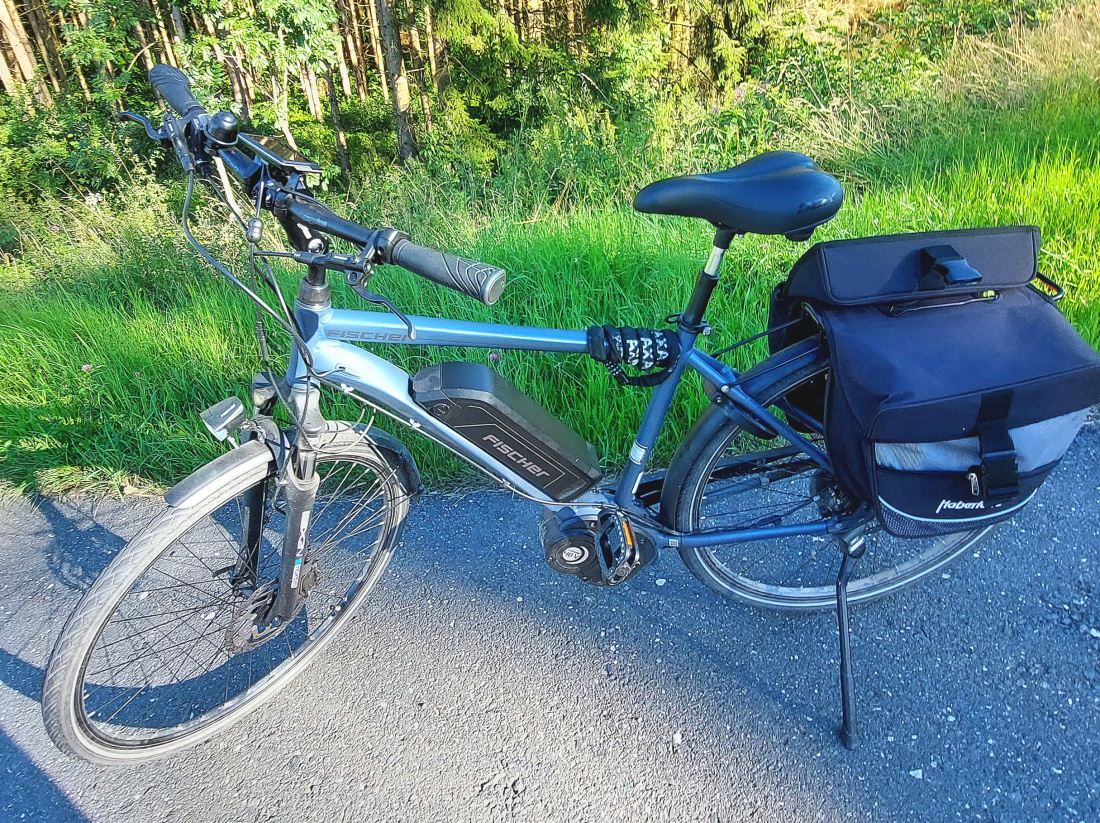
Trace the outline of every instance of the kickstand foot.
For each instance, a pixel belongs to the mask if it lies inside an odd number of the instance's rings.
[[[853,540],[840,539],[844,552],[836,584],[837,615],[840,650],[840,676],[842,711],[842,724],[839,730],[839,738],[846,749],[853,750],[859,745],[859,737],[856,729],[855,716],[854,678],[852,668],[850,630],[847,592],[847,588],[855,563],[864,553],[866,547],[862,536],[855,536]]]

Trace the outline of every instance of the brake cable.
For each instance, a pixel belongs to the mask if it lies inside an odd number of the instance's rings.
[[[304,340],[297,329],[278,315],[278,313],[220,262],[194,237],[190,230],[189,223],[190,208],[194,189],[195,173],[192,169],[188,174],[188,184],[182,214],[182,229],[187,240],[205,261],[230,282],[239,288],[258,306],[269,314],[288,335],[294,340],[307,367],[312,371],[313,365],[312,357]]]

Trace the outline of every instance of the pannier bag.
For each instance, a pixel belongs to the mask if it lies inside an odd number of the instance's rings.
[[[799,260],[777,296],[795,318],[797,307],[808,312],[823,329],[830,352],[831,372],[824,398],[826,443],[840,484],[854,497],[873,504],[884,527],[894,535],[914,537],[953,533],[1002,521],[1026,505],[1069,447],[1093,404],[1100,401],[1100,358],[1059,312],[1049,295],[1033,287],[1040,233],[1034,227],[1011,227],[888,236],[818,243]]]

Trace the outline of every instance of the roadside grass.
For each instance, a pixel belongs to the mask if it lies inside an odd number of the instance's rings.
[[[125,203],[65,203],[5,217],[21,226],[18,253],[0,271],[0,355],[8,367],[0,375],[0,482],[40,490],[151,488],[172,483],[222,450],[206,436],[196,412],[232,393],[246,399],[249,376],[257,369],[251,304],[199,264],[176,233],[179,192],[137,187]],[[943,67],[938,95],[896,103],[850,100],[822,106],[810,119],[812,128],[776,132],[773,145],[805,148],[844,180],[848,200],[839,215],[814,240],[993,224],[1034,223],[1044,230],[1041,270],[1069,287],[1063,309],[1094,347],[1100,343],[1100,137],[1099,53],[1100,5],[1089,3],[1032,32],[1015,31],[998,40],[965,40]],[[607,147],[584,173],[599,178],[600,162],[615,170],[622,189],[616,196],[571,202],[570,183],[520,175],[495,182],[491,198],[471,200],[464,184],[438,185],[416,171],[359,199],[355,212],[363,218],[408,228],[418,240],[502,265],[511,276],[504,298],[491,310],[397,270],[378,272],[371,284],[408,313],[507,323],[580,328],[595,324],[650,326],[683,307],[712,235],[701,221],[640,216],[628,209],[635,189],[647,181],[644,165]],[[620,467],[649,392],[616,387],[601,367],[582,357],[498,352],[491,365],[596,445],[608,470]],[[709,314],[715,330],[705,345],[713,350],[765,328],[769,292],[807,245],[751,236],[735,241]],[[448,358],[489,362],[490,352],[390,346],[382,352],[410,372]],[[676,443],[706,401],[690,382],[657,449],[656,462],[667,462]],[[419,437],[405,437],[430,481],[455,480],[465,467]],[[210,212],[200,221],[206,241],[234,254],[223,225]],[[761,342],[737,351],[730,362],[741,369],[766,353]],[[363,412],[334,397],[327,416],[355,420]],[[336,287],[337,305],[363,307],[347,287]],[[678,156],[683,171],[698,170],[689,145]],[[288,270],[280,279],[293,295],[296,275]]]

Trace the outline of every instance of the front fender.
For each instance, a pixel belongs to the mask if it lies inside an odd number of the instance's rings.
[[[218,478],[225,476],[229,478],[245,477],[260,467],[269,466],[272,472],[276,469],[276,457],[270,444],[262,439],[250,440],[201,467],[165,493],[165,501],[170,507],[185,509],[194,505],[200,497],[200,491],[209,483]],[[404,443],[384,430],[373,428],[363,438],[377,449],[397,473],[398,478],[413,501],[417,500],[423,489],[417,465]]]
[[[200,492],[210,483],[216,479],[224,477],[228,479],[246,477],[254,471],[269,465],[274,471],[275,457],[270,447],[262,440],[249,440],[237,448],[223,454],[198,469],[182,481],[171,488],[165,495],[165,501],[170,507],[184,509],[189,508],[196,504],[201,498]]]
[[[405,444],[395,436],[381,429],[372,426],[366,438],[371,442],[381,451],[393,467],[397,470],[399,478],[413,502],[418,501],[423,488],[417,464]]]

